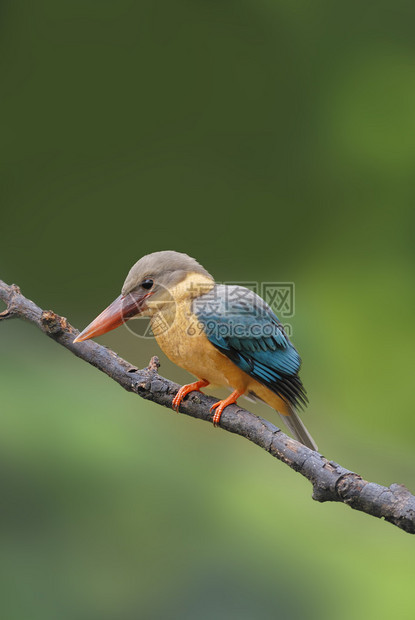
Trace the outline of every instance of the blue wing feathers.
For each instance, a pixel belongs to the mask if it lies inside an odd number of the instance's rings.
[[[269,306],[256,294],[242,287],[234,286],[216,285],[211,291],[195,299],[193,303],[193,311],[211,343],[236,364],[239,368],[282,397],[295,408],[307,403],[306,392],[298,375],[301,362],[300,356],[286,335],[280,322]]]

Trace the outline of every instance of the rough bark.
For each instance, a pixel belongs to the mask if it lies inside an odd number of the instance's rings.
[[[242,436],[259,446],[309,480],[313,487],[313,499],[322,502],[333,501],[342,503],[373,516],[384,519],[411,534],[415,534],[415,498],[403,485],[393,484],[388,488],[365,480],[359,475],[313,451],[285,434],[270,422],[247,411],[235,404],[226,408],[221,418],[220,427],[225,430]],[[6,310],[0,314],[0,321],[15,318],[25,319],[35,325],[48,336],[68,349],[78,357],[91,364],[109,376],[125,389],[165,407],[172,408],[172,400],[180,386],[158,375],[159,362],[157,356],[152,358],[147,368],[139,370],[107,348],[92,341],[73,344],[73,340],[79,333],[67,320],[51,311],[44,311],[33,302],[23,296],[16,285],[8,285],[0,280],[0,296],[7,304]],[[191,393],[180,406],[181,412],[192,417],[211,422],[213,415],[209,409],[217,399],[200,393]]]

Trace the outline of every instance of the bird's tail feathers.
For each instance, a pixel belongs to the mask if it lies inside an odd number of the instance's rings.
[[[306,446],[313,450],[317,451],[318,447],[302,421],[294,409],[290,407],[290,411],[288,415],[279,414],[282,420],[292,434],[295,438]]]

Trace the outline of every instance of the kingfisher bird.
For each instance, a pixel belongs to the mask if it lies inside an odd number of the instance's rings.
[[[227,406],[234,403],[243,395],[264,402],[278,412],[290,432],[301,442],[315,451],[317,446],[296,411],[307,404],[306,392],[298,374],[301,363],[300,356],[286,334],[281,323],[268,304],[250,289],[237,285],[217,284],[208,271],[187,254],[171,251],[158,251],[142,257],[129,271],[120,295],[89,325],[73,341],[80,342],[106,333],[133,318],[149,317],[152,331],[160,347],[170,360],[195,376],[197,380],[180,388],[173,401],[173,407],[177,412],[185,395],[210,385],[225,386],[233,390],[229,397],[212,405],[214,427],[219,425],[222,413]]]

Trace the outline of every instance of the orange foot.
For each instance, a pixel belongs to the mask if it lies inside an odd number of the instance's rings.
[[[201,388],[209,385],[209,382],[204,380],[199,380],[199,381],[186,385],[182,386],[178,391],[175,397],[172,402],[172,409],[178,412],[180,405],[182,401],[186,395],[193,391],[200,391]]]
[[[240,392],[236,389],[229,397],[224,400],[219,401],[216,403],[214,403],[210,409],[210,412],[217,408],[217,410],[213,417],[213,424],[216,428],[219,424],[220,419],[223,411],[228,405],[236,403],[237,399],[242,396],[244,392]]]

